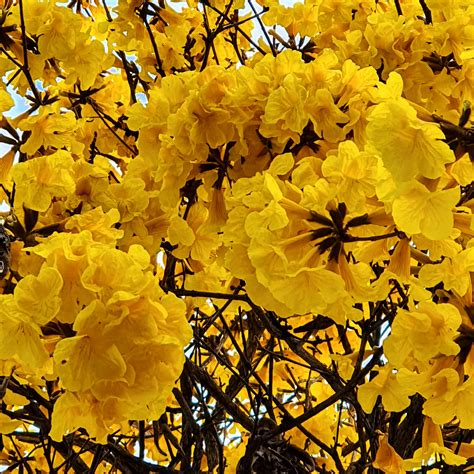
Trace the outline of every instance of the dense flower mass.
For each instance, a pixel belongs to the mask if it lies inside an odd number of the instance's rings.
[[[419,469],[443,471],[474,466],[474,311],[472,277],[474,270],[474,128],[470,112],[474,97],[474,6],[469,0],[307,0],[290,5],[273,0],[189,0],[184,4],[158,0],[0,0],[0,198],[3,202],[0,235],[0,423],[0,464],[29,472],[156,472],[167,467],[174,472],[402,472]]]

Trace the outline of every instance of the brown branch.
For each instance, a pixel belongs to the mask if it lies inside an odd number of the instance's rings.
[[[157,44],[152,31],[149,23],[147,19],[148,10],[147,9],[148,5],[148,1],[145,1],[142,6],[141,10],[139,14],[140,17],[143,21],[148,35],[152,46],[153,50],[157,63],[156,67],[158,74],[162,77],[167,76],[163,69],[163,64],[159,52]]]
[[[225,407],[228,413],[232,416],[235,421],[249,431],[253,431],[254,423],[251,418],[236,405],[229,397],[224,394],[220,388],[209,375],[208,373],[196,365],[188,359],[185,361],[185,368],[192,377],[198,382],[203,385],[213,398]]]
[[[333,389],[336,392],[342,389],[343,385],[340,377],[325,365],[304,349],[302,342],[302,340],[297,338],[280,326],[278,325],[276,321],[272,321],[268,315],[261,309],[248,300],[253,309],[262,321],[268,331],[276,337],[285,341],[293,352],[309,364],[309,366],[315,371],[322,375]]]
[[[362,237],[349,235],[348,234],[343,237],[343,241],[346,242],[360,242],[367,241],[372,242],[376,241],[400,236],[400,232],[399,231],[395,231],[390,233],[373,236]]]
[[[254,14],[265,38],[271,50],[273,56],[276,57],[277,53],[277,51],[273,43],[270,38],[268,33],[260,17],[262,13],[264,13],[269,10],[267,6],[262,12],[258,13],[257,12],[251,0],[248,0],[249,5],[252,10]]]
[[[130,64],[126,58],[126,56],[124,52],[120,50],[121,51],[116,51],[119,56],[123,64],[126,75],[126,76],[130,91],[132,105],[133,104],[137,102],[136,93],[136,84],[134,84],[132,73],[130,69]]]
[[[111,16],[110,12],[106,3],[106,0],[101,0],[102,2],[103,7],[105,11],[106,18],[108,22],[112,22],[113,20]]]
[[[400,4],[400,0],[394,0],[396,9],[397,10],[397,14],[400,16],[404,15],[403,14],[403,12]]]
[[[37,106],[41,105],[41,98],[30,72],[29,68],[27,47],[25,21],[24,17],[23,0],[19,0],[20,25],[22,38],[23,57],[23,61],[22,70],[29,84],[31,90],[34,96],[35,102]]]
[[[273,436],[283,433],[293,428],[315,416],[330,406],[337,402],[346,398],[345,395],[355,389],[365,377],[373,368],[378,363],[379,358],[382,353],[382,348],[379,348],[373,355],[371,360],[359,373],[355,373],[351,379],[343,388],[301,415],[291,420],[284,422],[273,432]]]
[[[419,2],[424,14],[425,19],[424,17],[425,24],[431,24],[433,23],[432,19],[432,15],[431,11],[424,0],[419,0]]]
[[[266,54],[264,50],[244,31],[240,27],[236,26],[235,28],[258,52],[262,54]],[[229,23],[233,23],[231,18],[230,18],[223,12],[222,12],[217,8],[206,1],[206,6],[210,8],[220,15],[224,17]]]
[[[115,125],[115,122],[111,120],[111,118],[105,114],[102,113],[94,102],[92,102],[91,105],[94,111],[97,113],[98,117],[115,137],[132,153],[132,157],[137,155],[137,151],[133,149],[130,145],[127,144],[124,140],[111,126],[107,121],[106,118],[110,119]]]
[[[214,39],[220,31],[217,28],[215,32],[210,29],[205,3],[203,3],[203,11],[204,25],[207,35],[205,38],[205,49],[200,70],[202,72],[206,68],[209,56],[211,50],[213,51],[214,59],[217,65],[219,65],[217,54],[214,43]]]
[[[243,301],[248,302],[248,296],[244,294],[240,295],[236,294],[214,292],[200,291],[196,290],[176,289],[169,289],[172,293],[179,297],[183,296],[194,297],[199,297],[219,299],[225,299],[233,301]]]

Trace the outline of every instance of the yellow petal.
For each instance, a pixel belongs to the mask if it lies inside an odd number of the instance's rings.
[[[387,474],[399,474],[406,473],[402,466],[403,460],[401,457],[388,442],[386,434],[380,437],[379,447],[373,465],[376,468],[381,470]]]
[[[17,285],[15,289],[14,296],[19,309],[27,315],[35,323],[41,326],[45,324],[55,317],[59,311],[62,302],[59,295],[63,285],[63,280],[61,275],[56,268],[43,266],[38,276],[28,275],[21,280]]]
[[[431,192],[424,186],[418,182],[414,182],[410,188],[400,196],[394,200],[392,214],[397,227],[404,232],[410,235],[421,233],[428,238],[432,240],[440,240],[447,239],[450,235],[453,229],[454,218],[453,217],[453,209],[459,199],[459,189],[455,188],[446,190]]]
[[[115,345],[103,348],[95,345],[93,340],[88,336],[77,336],[61,340],[57,345],[53,356],[57,372],[65,387],[70,390],[75,391],[85,390],[91,387],[95,382],[103,380],[114,380],[118,379],[124,375],[126,371],[126,365],[122,356]]]
[[[292,169],[294,165],[294,159],[292,153],[284,153],[286,154],[278,155],[273,158],[269,168],[269,172],[273,175],[284,175]]]
[[[11,433],[17,429],[18,427],[22,425],[22,421],[18,420],[13,420],[8,417],[9,416],[3,413],[0,413],[0,434],[7,434]]]
[[[454,154],[443,140],[445,136],[437,125],[424,122],[417,118],[416,112],[405,100],[399,99],[381,103],[374,107],[368,117],[369,123],[366,130],[369,145],[379,153],[385,167],[391,174],[395,181],[401,182],[413,179],[420,175],[433,179],[441,176],[445,169],[446,164],[454,161]]]

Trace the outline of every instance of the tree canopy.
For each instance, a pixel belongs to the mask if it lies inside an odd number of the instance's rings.
[[[472,277],[474,270],[474,128],[470,119],[474,95],[474,6],[470,0],[309,0],[288,5],[275,0],[89,0],[2,0],[0,11],[0,199],[3,203],[0,230],[0,464],[9,471],[32,473],[182,472],[187,473],[344,473],[463,472],[474,468],[474,313]]]

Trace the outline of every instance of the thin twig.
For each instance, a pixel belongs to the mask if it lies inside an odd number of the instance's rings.
[[[41,98],[33,79],[30,73],[28,61],[28,56],[26,40],[26,32],[24,15],[23,4],[23,0],[19,0],[20,24],[21,31],[22,37],[23,59],[23,63],[22,70],[30,86],[30,88],[35,98],[35,102],[39,105],[41,104]]]
[[[432,18],[432,13],[431,11],[424,0],[419,0],[420,5],[424,13],[424,20],[426,24],[431,24],[433,23]]]

